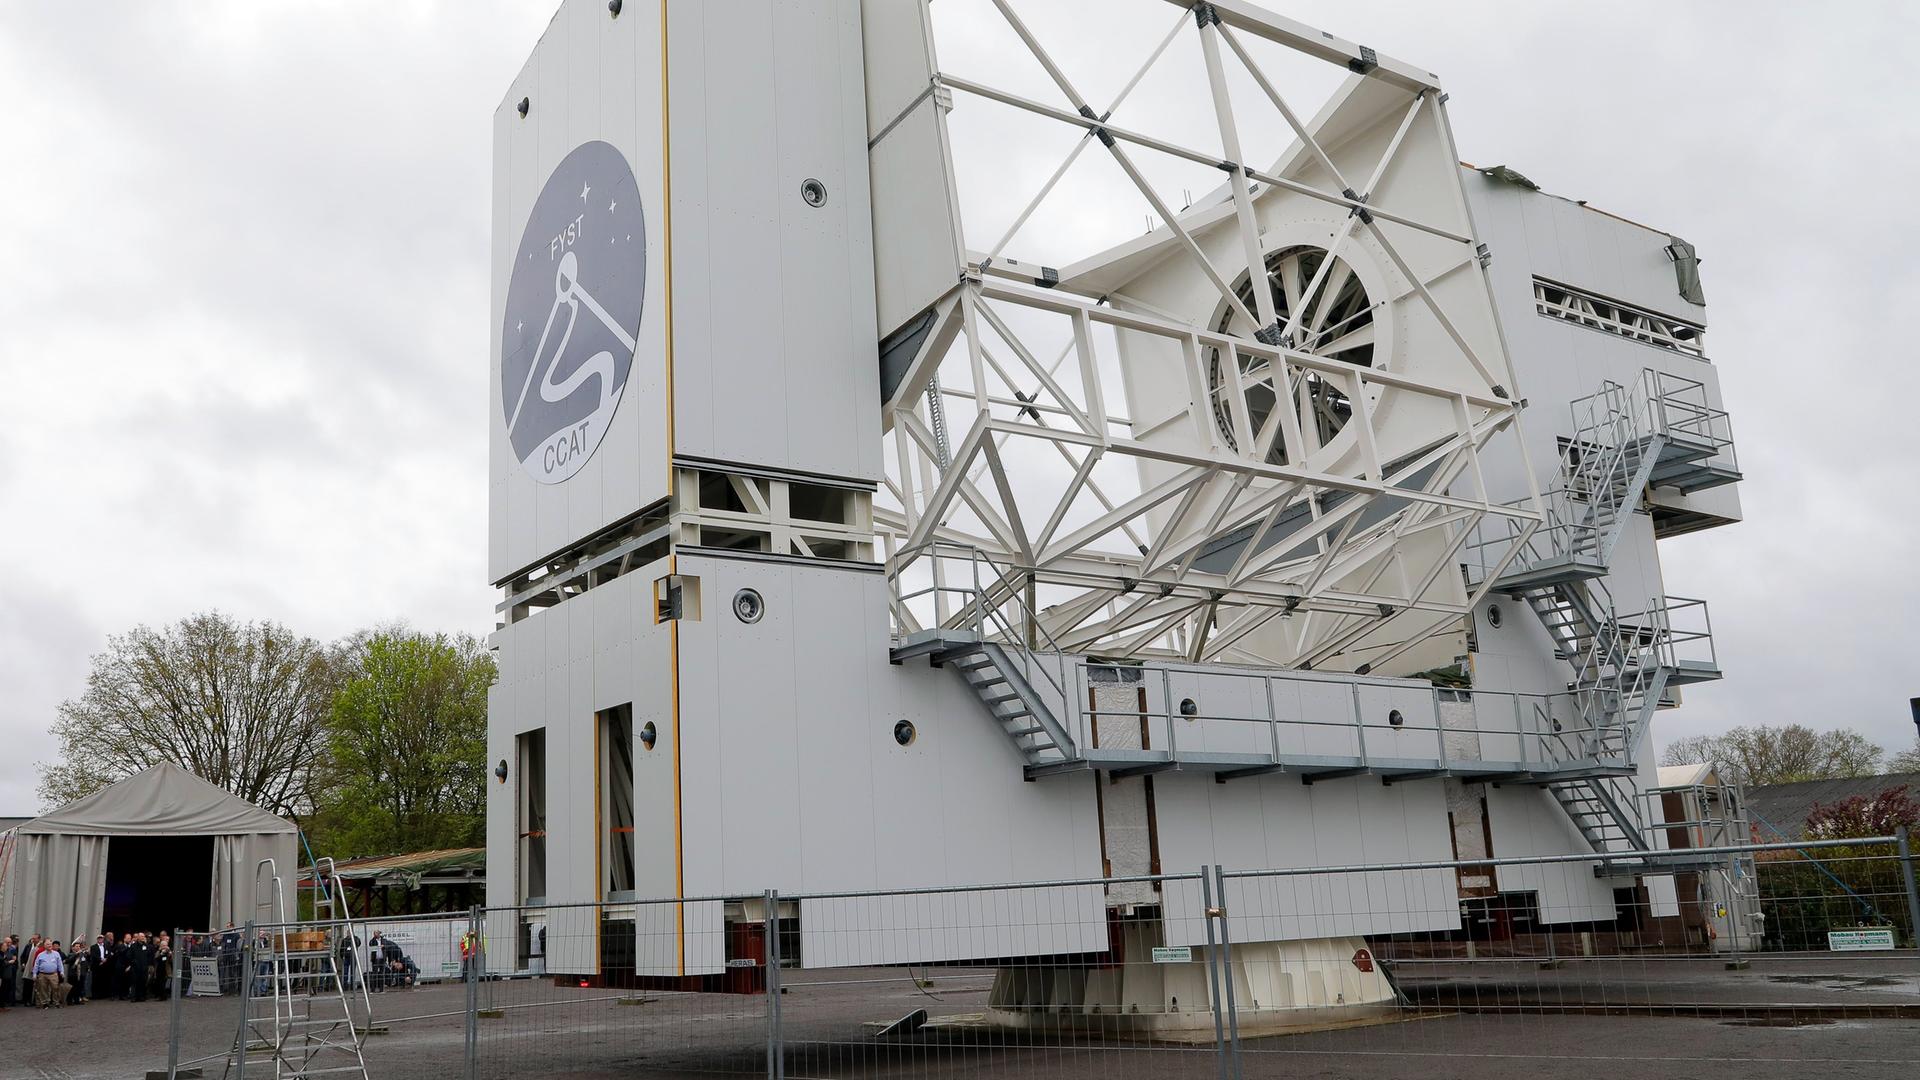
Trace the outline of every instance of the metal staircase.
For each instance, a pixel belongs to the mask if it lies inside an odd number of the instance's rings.
[[[953,668],[1020,752],[1027,766],[1060,765],[1074,757],[1074,743],[1045,701],[1035,690],[1020,662],[1016,661],[1001,644],[978,641],[957,641],[933,655],[934,661]]]
[[[338,965],[340,934],[347,923],[318,923],[306,931],[288,920],[282,881],[269,858],[256,866],[256,890],[270,882],[272,889],[273,930],[263,943],[256,938],[246,943],[242,976],[242,1017],[227,1059],[223,1076],[268,1075],[280,1080],[320,1076],[368,1075],[361,1041]],[[269,993],[255,993],[263,962]]]
[[[1550,756],[1630,771],[1651,717],[1673,684],[1719,677],[1717,663],[1679,660],[1670,614],[1677,607],[1705,607],[1697,601],[1661,602],[1636,616],[1620,617],[1603,581],[1632,516],[1654,483],[1690,491],[1738,479],[1725,412],[1708,406],[1703,384],[1648,369],[1633,388],[1609,381],[1596,393],[1572,403],[1573,436],[1563,441],[1556,484],[1544,497],[1550,519],[1494,583],[1494,588],[1525,601],[1547,630],[1558,655],[1574,669],[1568,688],[1576,713],[1570,733],[1556,720],[1546,748]],[[1596,853],[1649,850],[1638,793],[1631,775],[1575,775],[1544,784]]]
[[[1551,783],[1546,786],[1595,852],[1619,854],[1649,850],[1643,821],[1638,811],[1638,800],[1629,797],[1616,780],[1600,777]]]

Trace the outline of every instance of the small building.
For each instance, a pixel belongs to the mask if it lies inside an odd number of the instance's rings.
[[[472,905],[484,903],[486,856],[484,847],[434,850],[340,861],[334,865],[334,874],[348,893],[349,907],[356,918],[448,912],[466,912]],[[300,883],[303,890],[314,888],[310,867]]]
[[[10,933],[55,935],[64,940],[100,933],[212,928],[274,917],[269,876],[279,874],[284,885],[296,871],[297,826],[165,761],[49,813],[0,832],[0,926]]]

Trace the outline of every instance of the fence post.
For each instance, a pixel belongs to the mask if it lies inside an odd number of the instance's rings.
[[[765,989],[767,996],[768,1047],[767,1074],[770,1080],[785,1080],[784,1044],[781,1011],[780,967],[781,963],[777,891],[768,889],[763,896],[765,923],[764,935]]]
[[[1916,882],[1907,824],[1900,824],[1895,833],[1910,921],[1910,938],[1916,948],[1920,948],[1920,890],[1916,890]]]
[[[1737,855],[1729,854],[1726,858],[1726,881],[1723,899],[1719,902],[1726,912],[1727,937],[1729,944],[1729,957],[1725,966],[1727,970],[1745,970],[1750,966],[1748,961],[1741,957],[1739,940],[1741,928],[1735,900],[1736,884],[1738,872]]]
[[[1233,981],[1231,943],[1223,867],[1219,863],[1213,867],[1220,914],[1221,972],[1224,985],[1227,1007],[1227,1026],[1233,1079],[1238,1080],[1242,1077],[1241,1050],[1237,1024],[1237,1006]]]
[[[173,968],[171,974],[171,989],[169,1005],[168,1062],[167,1069],[168,1080],[175,1080],[177,1075],[180,1049],[181,995],[182,988],[181,963],[186,935],[182,932],[176,931],[173,938]],[[96,978],[96,986],[100,983],[100,979]]]
[[[483,959],[481,927],[482,909],[479,905],[472,905],[469,910],[469,929],[472,945],[467,957],[463,974],[465,985],[464,1077],[468,1080],[475,1080],[477,1073],[477,1033],[479,973]]]
[[[1206,962],[1215,1032],[1219,1080],[1227,1080],[1228,1074],[1227,1056],[1228,1050],[1224,1029],[1222,997],[1218,971],[1219,958],[1215,945],[1214,918],[1222,911],[1214,905],[1212,878],[1204,865],[1200,874],[1203,904],[1203,921],[1206,939]]]
[[[249,1014],[254,976],[256,931],[254,921],[250,918],[245,923],[241,949],[239,953],[240,971],[240,1015],[238,1033],[236,1037],[236,1080],[244,1080],[246,1073],[246,1060],[252,1036]]]

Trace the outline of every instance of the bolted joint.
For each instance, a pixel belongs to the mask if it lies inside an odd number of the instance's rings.
[[[1273,347],[1279,347],[1283,340],[1281,324],[1277,319],[1273,324],[1256,330],[1254,336],[1260,343]]]
[[[1096,113],[1089,105],[1083,104],[1078,107],[1078,113],[1085,118],[1098,122],[1103,118]]]
[[[1215,167],[1230,174],[1243,171],[1245,167],[1229,160],[1224,160],[1217,163]]]
[[[1210,25],[1217,25],[1221,22],[1217,11],[1212,3],[1206,2],[1201,2],[1193,5],[1192,11],[1195,16],[1197,27],[1203,30]]]
[[[1476,244],[1476,258],[1480,266],[1484,269],[1490,266],[1492,260],[1492,256],[1490,248],[1485,242]]]
[[[1378,68],[1377,52],[1370,47],[1362,45],[1359,49],[1359,56],[1349,60],[1347,65],[1352,72],[1364,75],[1369,73]]]
[[[1116,139],[1103,127],[1095,127],[1092,130],[1096,137],[1101,141],[1103,145],[1111,149],[1116,146]]]
[[[1348,188],[1343,189],[1343,196],[1354,204],[1350,209],[1350,216],[1358,216],[1363,223],[1371,224],[1373,219],[1371,213],[1364,207],[1368,197]]]
[[[1504,400],[1509,400],[1510,396],[1509,391],[1502,385],[1496,384],[1491,387],[1491,391],[1495,397]]]
[[[1016,416],[1026,415],[1036,422],[1041,422],[1041,417],[1039,412],[1031,407],[1030,403],[1034,402],[1038,396],[1038,391],[1030,395],[1015,389],[1013,392],[1016,399],[1023,403],[1023,407],[1017,410]]]
[[[1033,284],[1041,288],[1050,289],[1056,287],[1060,280],[1058,271],[1050,267],[1042,267],[1042,273],[1040,277],[1033,279]]]

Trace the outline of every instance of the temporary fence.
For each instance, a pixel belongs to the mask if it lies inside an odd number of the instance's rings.
[[[1820,1062],[1846,1063],[1855,1075],[1901,1075],[1920,1055],[1920,897],[1904,832],[1900,836],[1664,851],[1277,868],[1196,867],[1184,873],[855,892],[758,893],[495,908],[382,922],[382,943],[407,938],[397,970],[364,923],[243,927],[210,957],[184,955],[169,1030],[172,1074],[303,1076],[296,1052],[274,1056],[247,1023],[250,996],[275,991],[270,946],[284,934],[324,933],[355,960],[337,960],[367,1075],[483,1079],[533,1075],[852,1077],[1015,1075],[1092,1078],[1454,1074],[1512,1061],[1539,1075],[1587,1073],[1599,1062],[1639,1062],[1648,1073],[1747,1077],[1769,1062],[1791,1075]],[[453,928],[458,971],[428,970],[409,949],[432,949]],[[322,981],[279,986],[289,996],[325,990]],[[294,1045],[308,1037],[292,1022],[277,1037]]]

